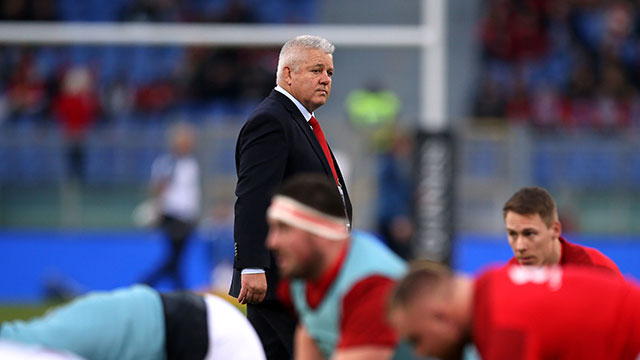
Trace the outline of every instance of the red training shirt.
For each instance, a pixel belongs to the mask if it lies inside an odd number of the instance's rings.
[[[583,267],[531,267],[511,266],[483,273],[475,282],[473,310],[473,340],[483,360],[586,359],[597,360],[622,359],[635,359],[640,353],[640,287],[600,271]]]
[[[395,347],[399,340],[395,332],[386,319],[387,299],[395,284],[395,280],[381,275],[372,275],[359,281],[344,295],[342,305],[342,312],[340,320],[340,335],[336,345],[337,349],[368,345],[387,347]],[[337,260],[317,281],[306,281],[306,296],[308,305],[313,309],[319,306],[330,287],[336,279],[347,255],[348,247],[346,246]],[[288,280],[282,280],[279,285],[278,296],[285,306],[294,309]]]

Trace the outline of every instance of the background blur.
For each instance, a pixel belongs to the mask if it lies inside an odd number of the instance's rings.
[[[152,160],[166,149],[168,126],[181,120],[198,127],[197,155],[202,169],[203,209],[198,232],[189,245],[183,267],[189,287],[200,290],[212,286],[225,292],[233,253],[232,226],[235,178],[234,150],[237,133],[251,110],[273,88],[279,47],[34,44],[0,43],[0,273],[0,302],[11,304],[31,303],[134,283],[162,261],[166,250],[157,231],[136,226],[133,214],[137,206],[149,197],[148,186]],[[640,0],[447,0],[445,59],[446,131],[451,137],[455,156],[453,176],[453,246],[450,259],[455,267],[472,272],[490,263],[509,260],[511,253],[503,230],[502,205],[520,186],[535,185],[545,186],[556,199],[567,239],[598,248],[617,262],[623,272],[640,278],[640,108]],[[316,113],[345,173],[354,204],[355,227],[395,239],[395,251],[408,254],[406,240],[416,241],[418,224],[413,213],[416,196],[416,136],[424,124],[420,114],[421,49],[408,47],[338,47],[333,57],[336,70],[331,99]],[[17,22],[207,24],[232,23],[318,25],[420,25],[422,0],[349,0],[3,0],[0,5],[0,25]]]

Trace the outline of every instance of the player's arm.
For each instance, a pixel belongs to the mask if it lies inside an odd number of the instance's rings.
[[[306,329],[303,325],[299,324],[296,329],[294,339],[294,359],[299,360],[325,360],[323,355],[317,346],[315,342],[311,337]]]
[[[149,192],[152,198],[156,198],[160,197],[167,187],[171,179],[172,174],[173,170],[173,166],[166,156],[161,156],[163,157],[156,158],[153,162],[151,170],[151,177],[149,187]]]
[[[344,296],[342,305],[341,334],[333,359],[348,360],[390,359],[397,344],[398,338],[393,329],[387,321],[386,317],[387,301],[389,293],[395,285],[395,281],[384,276],[374,275],[360,281]]]

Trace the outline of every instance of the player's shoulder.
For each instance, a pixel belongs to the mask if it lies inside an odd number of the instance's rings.
[[[612,260],[600,251],[598,249],[587,247],[585,249],[591,258],[593,263],[596,267],[600,267],[608,269],[616,273],[617,274],[622,275],[618,267],[613,260]]]
[[[617,265],[612,260],[599,250],[595,248],[587,246],[575,244],[569,242],[565,240],[565,245],[568,249],[572,249],[576,252],[581,252],[585,254],[588,259],[588,263],[583,265],[588,265],[608,269],[616,273],[621,275],[620,271]],[[570,265],[574,263],[569,261],[565,265]]]
[[[362,306],[364,302],[377,303],[379,299],[386,299],[394,288],[396,283],[396,279],[382,274],[372,274],[355,282],[345,294],[343,298],[343,306],[348,307],[353,305]]]

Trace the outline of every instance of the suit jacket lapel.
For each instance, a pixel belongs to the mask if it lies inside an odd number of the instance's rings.
[[[284,95],[274,89],[269,96],[275,101],[281,103],[290,114],[292,119],[305,135],[311,146],[323,165],[326,173],[330,178],[333,178],[332,171],[320,144],[310,126],[293,102]],[[343,176],[331,148],[330,147],[331,156],[343,190],[347,216],[350,222],[352,221],[352,212],[351,205]]]
[[[333,179],[333,175],[330,166],[319,142],[310,126],[294,103],[284,95],[275,90],[273,90],[270,96],[282,103],[291,115],[292,119],[305,135],[311,146],[323,165],[326,173]],[[334,165],[337,171],[337,165],[334,160]]]

